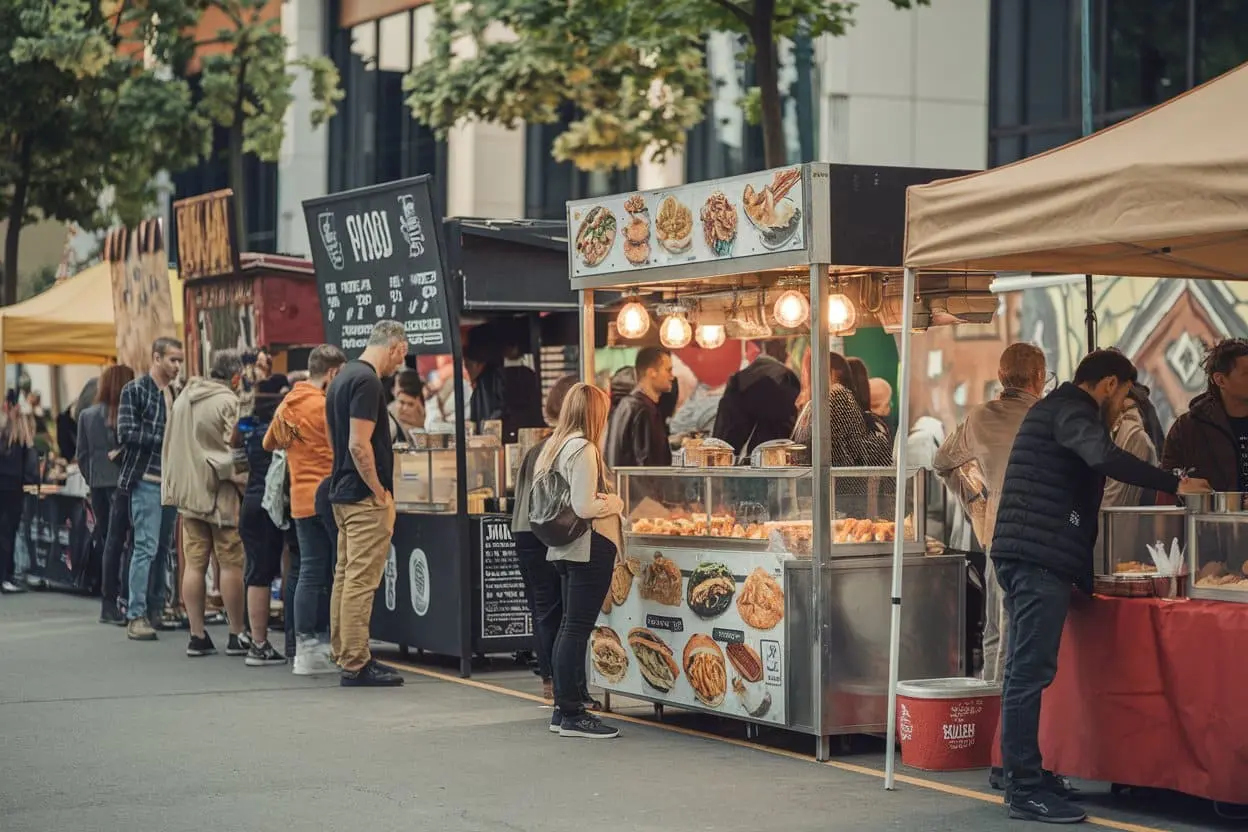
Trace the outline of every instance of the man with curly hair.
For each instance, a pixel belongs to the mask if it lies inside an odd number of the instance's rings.
[[[1228,338],[1214,345],[1205,357],[1204,367],[1208,380],[1207,391],[1193,399],[1187,412],[1174,423],[1165,441],[1162,464],[1166,469],[1180,469],[1191,476],[1208,480],[1215,492],[1248,491],[1248,339]]]

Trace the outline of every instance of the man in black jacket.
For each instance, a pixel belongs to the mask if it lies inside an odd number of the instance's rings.
[[[1138,373],[1128,358],[1115,351],[1099,350],[1082,359],[1072,383],[1064,384],[1028,411],[1013,445],[1002,490],[991,553],[1005,601],[1008,623],[1007,653],[1002,701],[1002,752],[1010,817],[1052,823],[1078,823],[1087,815],[1068,801],[1069,793],[1060,779],[1043,771],[1038,739],[1041,694],[1055,676],[1061,637],[1073,586],[1092,593],[1094,547],[1105,477],[1169,494],[1208,491],[1206,481],[1180,478],[1139,460],[1113,445],[1105,416],[1119,411]]]
[[[787,349],[784,339],[770,339],[762,343],[763,352],[749,365],[736,373],[729,379],[719,405],[713,429],[713,437],[727,442],[742,456],[747,456],[758,445],[771,440],[791,438],[797,418],[796,402],[801,392],[801,384],[796,373],[787,366]]]
[[[637,386],[620,401],[610,418],[606,443],[606,461],[610,468],[641,466],[669,466],[672,462],[666,421],[659,409],[659,399],[673,388],[672,358],[670,351],[659,347],[643,347],[638,353],[635,362]]]

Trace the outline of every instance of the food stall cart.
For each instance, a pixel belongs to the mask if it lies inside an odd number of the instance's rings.
[[[1248,115],[1236,105],[1248,92],[1248,64],[1132,118],[1068,145],[1005,167],[908,190],[905,288],[922,287],[929,273],[958,269],[974,273],[1088,273],[1186,279],[1245,280],[1248,257],[1248,147],[1233,138]],[[1183,533],[1188,555],[1188,598],[1103,596],[1071,606],[1054,682],[1044,695],[1039,739],[1046,767],[1070,776],[1127,785],[1174,790],[1222,802],[1248,804],[1241,763],[1248,755],[1248,727],[1234,717],[1248,675],[1233,657],[1248,636],[1248,596],[1241,588],[1247,518],[1241,495],[1216,495],[1190,504],[1184,517],[1162,510],[1126,522],[1107,513],[1106,525],[1127,522],[1128,535],[1110,534],[1123,543],[1101,559],[1101,572],[1137,568],[1143,554],[1137,544]],[[901,411],[908,406],[909,374],[902,368]],[[893,787],[893,761],[890,753],[885,786]],[[903,364],[910,362],[908,337],[900,350]],[[904,632],[908,608],[892,638]]]
[[[438,223],[428,193],[428,178],[417,178],[320,198],[305,203],[328,340],[357,356],[373,323],[388,317],[406,322],[412,355],[452,355],[452,379],[463,378],[463,333],[492,327],[519,336],[539,378],[543,375],[541,346],[578,345],[578,300],[566,283],[566,244],[561,223],[457,218]],[[372,637],[401,646],[458,658],[462,675],[470,676],[472,656],[520,651],[531,647],[532,623],[510,531],[509,490],[520,450],[478,425],[466,425],[466,397],[461,389],[455,398],[455,433],[412,433],[396,446],[395,494],[397,515],[389,559],[372,615]],[[544,434],[538,429],[521,437],[530,443]]]
[[[751,723],[781,726],[817,737],[817,757],[826,760],[830,735],[882,731],[886,720],[890,558],[894,537],[907,560],[906,586],[919,599],[920,613],[906,621],[902,665],[911,679],[963,673],[964,559],[926,552],[923,478],[912,471],[894,489],[892,469],[832,469],[828,391],[830,338],[858,326],[900,327],[899,269],[904,188],[947,175],[937,171],[809,164],[703,183],[568,203],[571,286],[581,291],[584,332],[594,331],[595,293],[607,288],[625,294],[616,327],[624,336],[645,332],[655,311],[664,345],[680,347],[693,338],[713,349],[727,338],[767,339],[809,334],[812,349],[813,465],[795,465],[784,449],[765,448],[746,465],[734,465],[733,451],[707,443],[686,447],[677,467],[617,470],[626,516],[623,557],[591,643],[591,683],[630,697],[737,718]],[[989,319],[996,304],[988,299],[978,314],[968,284],[953,279],[924,299],[927,317],[915,325]],[[582,362],[583,379],[593,379],[592,362]]]
[[[306,352],[325,340],[312,262],[305,258],[238,251],[232,218],[232,192],[227,189],[174,202],[179,275],[183,282],[184,334],[189,375],[206,373],[213,350],[227,348],[253,349],[267,347],[273,356],[273,373],[283,373],[306,366]]]

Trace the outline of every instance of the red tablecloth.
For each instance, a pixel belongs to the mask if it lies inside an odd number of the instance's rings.
[[[1248,605],[1185,600],[1097,598],[1072,606],[1064,634],[1056,679],[1043,698],[1040,739],[1046,768],[1084,779],[1167,789],[1220,801],[1248,805],[1248,630]],[[999,761],[999,742],[993,757]]]

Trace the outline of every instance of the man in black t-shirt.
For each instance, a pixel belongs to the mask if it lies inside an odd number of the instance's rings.
[[[375,325],[361,358],[346,363],[328,389],[326,405],[327,425],[334,456],[328,495],[338,530],[338,557],[331,600],[331,650],[342,670],[340,682],[344,686],[402,686],[403,677],[373,660],[369,647],[369,629],[375,594],[385,568],[395,521],[393,490],[393,451],[387,423],[386,400],[381,378],[390,376],[403,365],[407,350],[407,338],[402,323],[383,320]]]

